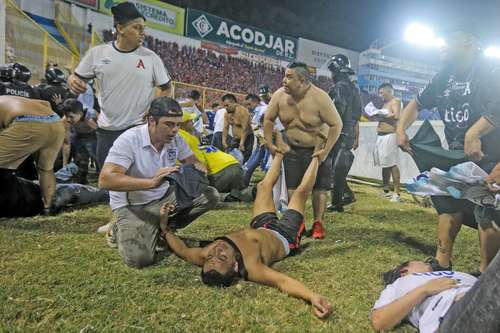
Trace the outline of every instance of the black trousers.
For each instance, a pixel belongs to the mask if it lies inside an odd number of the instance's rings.
[[[332,179],[333,181],[331,193],[331,205],[342,205],[343,197],[345,192],[353,194],[348,186],[346,178],[352,165],[354,159],[354,155],[351,151],[352,147],[352,144],[349,144],[341,137],[332,150],[332,169],[333,175]]]
[[[115,140],[123,133],[131,127],[123,130],[114,131],[106,130],[98,128],[96,132],[97,140],[97,147],[96,151],[97,159],[98,169],[101,170],[107,156]]]

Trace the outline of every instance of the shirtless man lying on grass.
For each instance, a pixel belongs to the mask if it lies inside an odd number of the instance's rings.
[[[301,237],[305,229],[304,220],[305,202],[314,185],[320,162],[318,155],[312,159],[303,177],[302,181],[293,194],[289,202],[288,209],[280,220],[277,216],[273,199],[272,189],[279,176],[282,162],[284,155],[290,148],[284,144],[280,143],[280,148],[265,177],[257,186],[257,193],[253,209],[253,218],[248,228],[230,233],[226,236],[217,238],[210,244],[202,248],[189,248],[183,241],[178,238],[168,226],[168,214],[174,207],[165,204],[161,209],[161,225],[163,229],[162,233],[173,252],[181,258],[195,265],[202,267],[201,278],[204,283],[210,286],[229,287],[240,278],[262,284],[276,287],[291,296],[305,300],[311,304],[314,314],[319,318],[323,319],[331,315],[332,307],[326,298],[309,290],[304,284],[290,277],[271,268],[272,264],[283,259],[298,249]],[[319,143],[317,149],[321,148]]]

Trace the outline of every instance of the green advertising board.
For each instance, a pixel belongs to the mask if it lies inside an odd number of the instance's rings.
[[[146,25],[150,28],[180,35],[184,35],[184,28],[185,10],[182,8],[156,0],[99,0],[99,11],[107,15],[111,15],[111,7],[119,3],[127,1],[134,3],[137,9],[143,14],[146,19]]]
[[[220,44],[265,56],[277,58],[289,61],[293,61],[297,55],[298,41],[296,38],[278,34],[223,18],[201,11],[196,10],[189,8],[186,20],[186,36],[188,37],[210,41]]]

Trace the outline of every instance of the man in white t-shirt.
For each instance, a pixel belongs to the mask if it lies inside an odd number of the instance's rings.
[[[384,274],[385,288],[376,302],[371,313],[371,320],[373,328],[377,331],[388,331],[406,320],[422,333],[447,332],[478,332],[487,333],[500,332],[500,319],[498,315],[500,308],[500,257],[498,254],[478,281],[473,275],[452,271],[434,271],[433,267],[437,267],[437,261],[432,260],[428,263],[417,261],[406,262],[389,271]]]
[[[216,110],[214,121],[214,131],[212,140],[211,145],[217,148],[223,152],[224,148],[222,144],[222,138],[224,126],[224,120],[226,112],[227,112],[225,108],[218,108],[220,109]],[[228,140],[232,140],[232,131],[229,127]]]
[[[154,263],[158,238],[160,230],[160,207],[167,202],[175,206],[174,216],[169,222],[171,228],[177,229],[185,227],[195,219],[210,209],[215,208],[218,200],[218,193],[213,187],[208,187],[190,202],[180,202],[175,186],[171,186],[165,177],[171,178],[179,169],[176,163],[180,161],[183,165],[194,164],[196,168],[206,172],[206,168],[197,159],[184,140],[177,134],[182,120],[182,109],[174,99],[167,97],[159,97],[154,99],[149,110],[146,124],[135,127],[124,132],[114,143],[108,154],[99,178],[99,187],[110,190],[110,205],[116,219],[113,229],[113,234],[121,256],[127,265],[137,268],[145,267]],[[200,173],[195,170],[189,176],[196,176]]]
[[[145,36],[145,19],[132,3],[124,2],[112,7],[112,10],[116,32],[116,40],[107,44],[98,45],[87,52],[73,73],[68,79],[68,85],[72,92],[76,94],[84,93],[87,88],[86,81],[95,80],[98,99],[101,110],[98,120],[97,141],[97,161],[101,167],[113,143],[119,135],[129,128],[144,123],[143,118],[146,111],[155,96],[155,87],[159,87],[162,91],[161,95],[171,96],[171,79],[162,61],[156,53],[142,46]]]

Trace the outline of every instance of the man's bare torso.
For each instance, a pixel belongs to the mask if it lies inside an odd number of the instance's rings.
[[[397,125],[397,119],[384,119],[380,121],[379,122],[377,128],[377,133],[395,133]],[[400,103],[399,99],[395,98],[394,98],[389,101],[384,103],[383,109],[386,109],[390,111],[394,112],[394,104],[396,103]]]
[[[234,242],[238,247],[242,255],[244,262],[248,270],[253,264],[260,263],[269,266],[275,262],[282,260],[286,255],[282,242],[274,235],[272,231],[264,229],[254,229],[248,228],[225,235]]]
[[[249,133],[243,133],[243,126],[245,122],[247,125],[247,129],[250,129],[250,122],[249,111],[245,108],[241,106],[237,106],[234,113],[226,113],[227,118],[229,123],[229,127],[232,129],[233,137],[237,139],[241,138],[247,135]]]
[[[329,126],[322,121],[320,117],[320,104],[317,102],[319,98],[324,98],[318,88],[312,85],[303,98],[299,101],[294,100],[292,96],[281,91],[279,97],[278,103],[279,111],[278,116],[284,127],[287,139],[290,144],[301,147],[314,147],[315,139],[319,134],[326,138],[328,134]]]
[[[17,116],[26,115],[50,115],[54,113],[51,108],[50,103],[40,100],[35,100],[22,97],[12,96],[0,96],[0,128],[4,128],[8,127]]]

